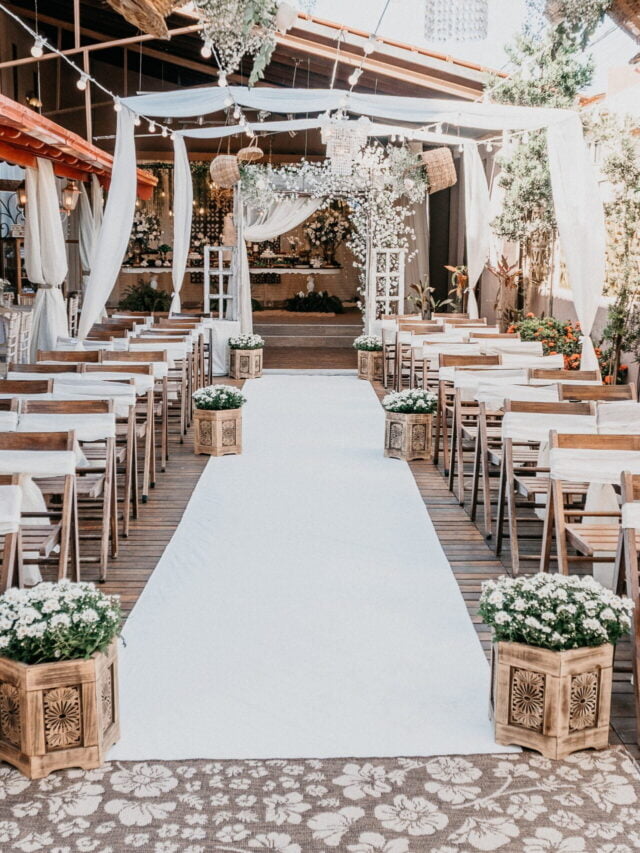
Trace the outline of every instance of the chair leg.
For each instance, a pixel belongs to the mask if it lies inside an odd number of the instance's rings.
[[[506,485],[506,496],[508,519],[512,570],[514,575],[519,574],[520,564],[517,518],[516,498],[514,484],[513,480],[509,479]]]
[[[550,482],[547,495],[546,509],[543,530],[543,537],[540,562],[540,572],[548,572],[550,565],[552,543],[555,518],[555,505],[553,493],[553,486]]]
[[[500,556],[502,551],[503,534],[505,503],[505,493],[507,486],[507,480],[506,463],[503,454],[502,466],[501,464],[500,474],[498,498],[496,517],[495,548],[496,556]]]
[[[471,520],[475,522],[477,513],[478,497],[480,477],[481,456],[480,437],[480,430],[478,429],[475,442],[474,450],[473,473],[471,492],[470,515]]]
[[[460,410],[454,415],[456,422],[455,428],[456,432],[456,442],[457,446],[456,451],[452,451],[452,464],[454,452],[457,458],[457,482],[458,500],[460,505],[464,507],[465,497],[465,483],[464,460],[464,453],[462,415]]]
[[[491,538],[493,522],[492,518],[491,495],[491,484],[489,472],[489,452],[484,439],[481,439],[480,471],[482,480],[483,502],[483,508],[485,535],[487,539]]]

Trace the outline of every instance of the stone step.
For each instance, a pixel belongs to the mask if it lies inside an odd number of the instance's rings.
[[[271,335],[260,332],[265,341],[266,348],[298,347],[311,348],[338,348],[351,349],[354,336],[326,335]]]
[[[254,332],[264,337],[271,336],[302,337],[317,337],[326,336],[347,338],[351,340],[362,333],[362,325],[300,324],[268,324],[254,323]]]

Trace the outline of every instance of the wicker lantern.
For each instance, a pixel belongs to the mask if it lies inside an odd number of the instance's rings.
[[[451,151],[448,147],[440,147],[442,148],[433,149],[422,152],[421,158],[427,174],[429,195],[452,186],[457,183],[457,175],[453,158]]]
[[[234,155],[219,155],[211,161],[210,171],[211,179],[217,186],[228,189],[233,187],[240,179],[240,174],[238,166],[238,158]]]
[[[237,160],[240,162],[250,163],[259,161],[264,155],[264,151],[258,146],[257,140],[248,146],[240,149],[237,154]]]

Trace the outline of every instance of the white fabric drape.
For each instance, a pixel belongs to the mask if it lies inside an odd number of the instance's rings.
[[[465,205],[466,246],[469,283],[468,304],[467,309],[470,319],[478,318],[479,312],[475,289],[489,256],[491,240],[490,217],[490,197],[486,173],[476,144],[464,144],[464,183]]]
[[[577,316],[583,332],[581,369],[594,370],[599,368],[598,362],[590,335],[602,296],[605,274],[606,234],[604,211],[595,172],[584,139],[581,121],[577,113],[569,113],[564,121],[549,125],[548,132],[549,164],[556,217],[560,244],[563,252]]]
[[[429,254],[430,236],[429,207],[429,196],[427,195],[424,202],[413,204],[408,224],[413,228],[416,238],[413,248],[412,256],[405,262],[405,293],[411,284],[418,283],[429,275]]]
[[[185,274],[189,250],[193,208],[193,187],[186,145],[182,136],[175,134],[173,142],[174,146],[174,192],[173,215],[173,262],[172,271],[173,295],[170,307],[170,314],[179,313],[181,308],[180,293]]]
[[[243,206],[243,218],[241,235],[243,239],[239,239],[239,280],[238,285],[239,317],[243,333],[250,333],[252,329],[251,294],[249,265],[246,242],[260,242],[274,239],[282,234],[294,229],[312,215],[322,203],[321,199],[296,197],[291,199],[283,199],[273,203],[268,210],[259,211],[249,206]]]
[[[92,267],[92,260],[96,245],[103,214],[103,193],[97,176],[91,175],[91,201],[84,184],[80,184],[79,215],[79,251],[83,274],[83,282],[85,287]]]
[[[137,185],[136,162],[134,132],[134,114],[124,107],[117,115],[117,134],[111,183],[102,223],[99,233],[90,276],[87,284],[79,326],[78,337],[84,339],[93,325],[100,317],[115,283],[128,245],[135,208]]]
[[[52,162],[38,158],[36,168],[28,167],[26,180],[27,192],[27,204],[25,214],[25,266],[28,279],[39,286],[34,304],[30,347],[32,361],[36,359],[37,349],[53,349],[59,335],[69,334],[65,304],[60,288],[68,269],[65,241],[61,218],[58,192]]]

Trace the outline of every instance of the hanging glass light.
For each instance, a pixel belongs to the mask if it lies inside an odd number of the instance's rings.
[[[488,0],[425,0],[425,24],[424,31],[426,40],[437,41],[462,40],[482,40],[488,37]]]
[[[348,176],[352,174],[354,160],[360,153],[367,143],[370,122],[366,117],[362,117],[357,121],[351,121],[343,118],[329,119],[323,123],[321,130],[322,141],[326,146],[326,153],[331,162],[331,169],[334,174]]]
[[[80,192],[76,182],[74,180],[70,180],[62,191],[62,209],[68,214],[75,210],[77,205]]]

